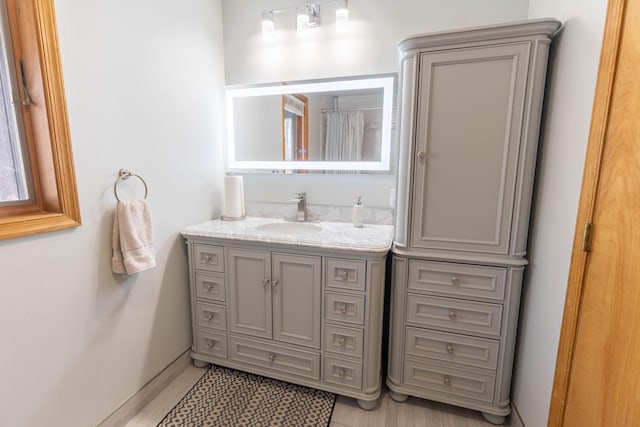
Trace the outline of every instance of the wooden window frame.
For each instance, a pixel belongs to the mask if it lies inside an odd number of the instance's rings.
[[[16,75],[20,76],[20,59],[23,63],[27,90],[31,103],[21,106],[25,130],[28,159],[32,184],[31,193],[31,203],[0,207],[0,240],[80,226],[81,222],[65,96],[53,0],[7,0],[7,6]],[[25,94],[21,93],[22,98],[26,99]]]

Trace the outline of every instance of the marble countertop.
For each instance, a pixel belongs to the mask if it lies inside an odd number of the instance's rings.
[[[249,217],[240,221],[230,221],[214,220],[185,228],[180,232],[184,237],[191,238],[205,237],[235,240],[296,245],[300,246],[330,249],[346,249],[354,251],[381,252],[386,252],[390,249],[393,238],[393,226],[366,224],[360,228],[354,227],[351,223],[333,222],[316,222],[304,224],[312,224],[321,228],[319,231],[300,233],[287,234],[280,232],[263,231],[256,228],[264,224],[279,223],[287,223],[281,219],[257,217]]]

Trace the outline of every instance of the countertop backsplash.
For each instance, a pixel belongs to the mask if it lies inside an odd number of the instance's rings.
[[[296,220],[297,210],[297,206],[295,202],[286,203],[245,202],[245,210],[247,216],[274,218],[292,220]],[[307,204],[307,219],[312,221],[316,220],[326,222],[341,222],[348,223],[352,222],[352,218],[353,206],[336,206]],[[394,213],[392,209],[386,208],[368,207],[364,205],[364,224],[389,225],[393,225],[394,221]]]

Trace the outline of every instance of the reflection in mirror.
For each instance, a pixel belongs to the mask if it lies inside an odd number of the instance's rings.
[[[282,160],[289,161],[303,161],[308,160],[308,98],[301,94],[286,94],[282,96]]]
[[[390,165],[394,91],[394,76],[386,75],[338,80],[309,81],[227,89],[227,160],[229,170],[282,172],[339,171],[388,171]]]

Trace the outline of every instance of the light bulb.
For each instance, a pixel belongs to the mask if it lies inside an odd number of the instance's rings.
[[[269,42],[273,40],[274,26],[273,16],[273,12],[263,12],[262,17],[262,37],[265,42]]]
[[[336,15],[336,30],[340,32],[345,31],[348,26],[349,17],[348,0],[338,0],[337,4]]]
[[[310,18],[308,14],[306,6],[302,6],[297,8],[297,29],[298,33],[306,33],[309,27]]]

